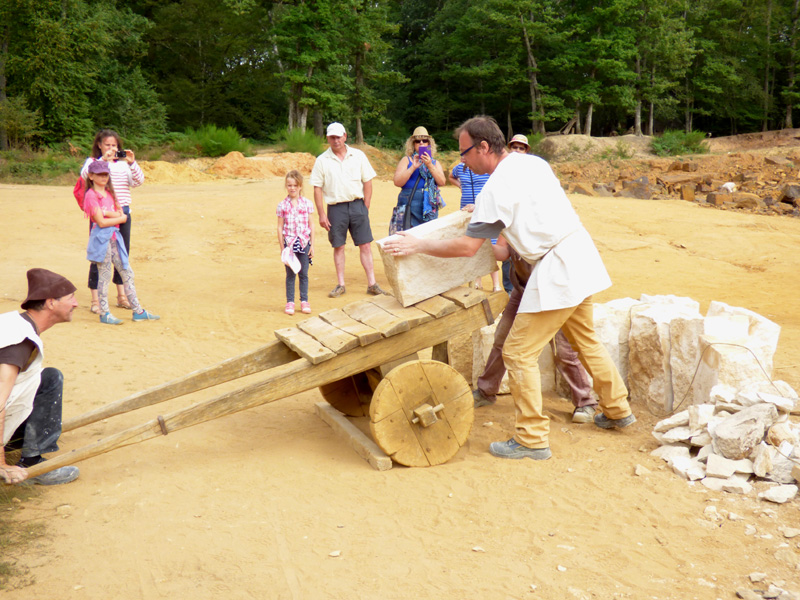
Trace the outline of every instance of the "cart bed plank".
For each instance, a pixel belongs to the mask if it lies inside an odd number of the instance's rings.
[[[400,319],[406,320],[412,329],[433,319],[433,316],[413,306],[403,307],[394,297],[386,295],[382,295],[369,300],[370,303],[379,307]]]
[[[297,328],[306,333],[314,338],[323,345],[338,354],[351,350],[359,346],[358,338],[328,323],[319,317],[312,317],[312,318],[299,322]]]
[[[470,287],[461,286],[463,287],[457,287],[441,294],[445,298],[451,300],[463,308],[468,308],[477,304],[487,297],[487,294],[481,290],[474,289]]]
[[[336,353],[324,346],[311,336],[294,327],[276,330],[274,332],[277,338],[312,364],[318,364],[334,357]]]
[[[379,340],[383,337],[380,332],[366,324],[356,320],[349,316],[342,309],[333,309],[320,313],[319,317],[331,325],[355,336],[358,340],[361,346],[367,345]]]
[[[439,318],[454,312],[460,308],[455,303],[441,296],[435,296],[413,305],[415,307],[426,312],[435,318]]]
[[[410,327],[408,322],[389,313],[385,310],[369,302],[357,302],[345,306],[343,311],[351,317],[376,329],[385,337],[390,337],[403,332],[409,331]]]

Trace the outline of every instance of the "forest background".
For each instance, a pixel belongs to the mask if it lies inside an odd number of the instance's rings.
[[[464,119],[478,113],[493,115],[508,134],[556,132],[572,121],[572,132],[598,135],[632,132],[652,135],[667,128],[721,135],[793,127],[793,109],[800,107],[800,85],[797,80],[799,0],[295,0],[1,0],[0,5],[0,149],[62,147],[68,143],[83,147],[99,127],[114,128],[133,144],[165,143],[190,127],[214,126],[234,128],[243,137],[264,141],[293,130],[323,133],[323,125],[335,119],[346,123],[352,141],[399,147],[414,126],[425,125],[443,146],[456,144],[449,132]]]

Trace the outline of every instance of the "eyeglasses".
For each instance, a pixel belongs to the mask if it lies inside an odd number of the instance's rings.
[[[425,144],[429,144],[431,140],[427,139],[415,139],[414,142],[414,144],[424,143]]]
[[[473,144],[468,148],[460,153],[460,157],[463,159],[468,152],[472,150],[475,146],[477,144]]]

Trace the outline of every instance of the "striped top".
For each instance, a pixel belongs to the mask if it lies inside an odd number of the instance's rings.
[[[130,190],[131,188],[140,186],[144,181],[144,174],[136,161],[130,165],[124,160],[115,160],[108,163],[110,171],[110,178],[116,198],[120,206],[129,206],[132,200]],[[86,160],[81,170],[81,177],[86,178],[89,164],[95,159],[91,157]]]
[[[459,163],[451,172],[452,178],[459,180],[461,187],[461,208],[469,204],[475,204],[476,198],[489,178],[489,174],[478,175],[473,172],[463,163]]]

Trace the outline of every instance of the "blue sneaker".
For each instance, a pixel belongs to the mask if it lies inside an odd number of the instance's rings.
[[[145,310],[141,310],[143,311],[139,313],[134,313],[132,318],[134,322],[152,320],[159,320],[160,318],[159,316],[151,313]]]
[[[605,429],[609,429],[616,428],[621,429],[629,426],[636,422],[636,417],[632,414],[620,419],[610,419],[602,413],[594,414],[594,424],[599,427]]]
[[[100,316],[100,322],[105,324],[118,325],[122,324],[123,322],[122,320],[115,317],[108,311]]]
[[[512,438],[505,442],[494,442],[490,444],[489,451],[494,456],[502,458],[515,459],[530,458],[534,460],[546,460],[552,457],[550,448],[533,449],[521,445]]]
[[[30,479],[29,481],[35,484],[42,485],[57,485],[69,483],[78,478],[79,474],[79,468],[72,466],[64,466]]]

